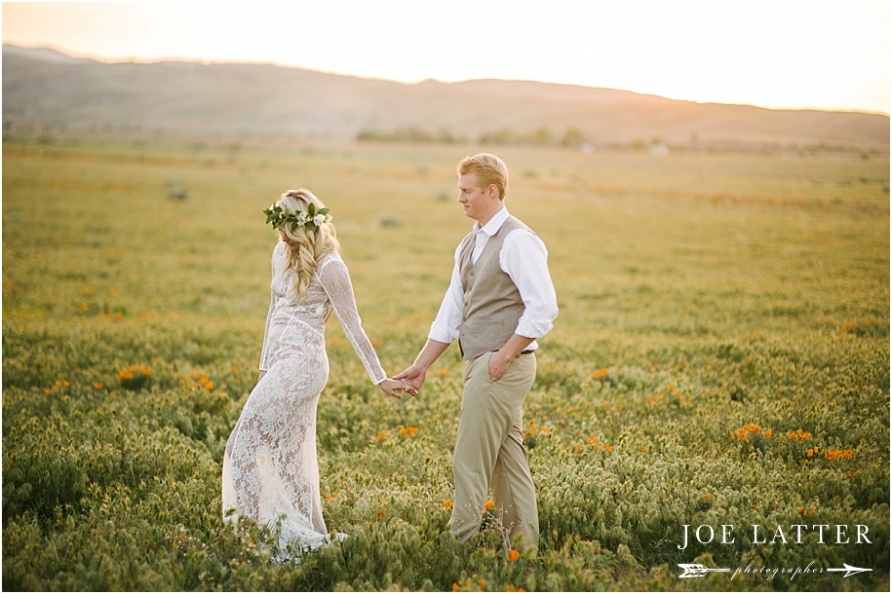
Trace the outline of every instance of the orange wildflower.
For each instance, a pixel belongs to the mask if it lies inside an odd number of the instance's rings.
[[[796,440],[807,441],[811,436],[809,433],[805,432],[801,429],[797,429],[796,431],[788,434],[788,439],[792,440]]]
[[[762,426],[754,423],[748,423],[747,425],[741,428],[737,429],[736,434],[732,433],[731,434],[732,439],[736,438],[739,441],[747,439],[747,434],[751,433],[755,435],[762,433]],[[767,440],[773,436],[773,430],[767,429],[763,434]],[[791,440],[793,435],[791,434]]]
[[[517,550],[513,549],[511,549],[508,554],[508,558],[509,562],[514,562],[518,560],[520,556],[520,554]]]
[[[447,510],[452,510],[454,506],[454,504],[452,500],[447,500],[443,502],[443,507]]]
[[[592,373],[592,378],[597,380],[601,380],[609,376],[609,370],[605,368],[601,368]]]

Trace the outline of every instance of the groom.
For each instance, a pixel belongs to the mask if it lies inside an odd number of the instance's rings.
[[[451,281],[426,343],[413,364],[394,378],[408,381],[417,390],[424,383],[426,372],[456,338],[466,363],[458,432],[453,457],[455,495],[450,527],[454,537],[467,542],[479,529],[488,491],[491,486],[498,516],[513,540],[519,536],[522,549],[536,548],[539,536],[537,501],[522,439],[522,404],[536,374],[536,340],[550,331],[557,313],[556,296],[547,265],[547,251],[542,241],[524,224],[509,214],[504,205],[508,182],[508,169],[499,157],[486,153],[464,158],[457,167],[459,198],[466,215],[476,221],[472,230],[457,247]]]

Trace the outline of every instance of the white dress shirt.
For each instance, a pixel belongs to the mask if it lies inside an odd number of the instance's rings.
[[[518,289],[525,308],[515,331],[518,335],[534,339],[542,337],[551,330],[558,311],[555,291],[547,266],[547,251],[543,242],[533,233],[527,229],[515,229],[508,234],[503,242],[499,257],[500,269],[509,276]],[[439,342],[450,343],[457,339],[463,316],[464,294],[460,280],[459,267],[461,243],[454,254],[455,262],[450,283],[428,337]],[[477,242],[471,255],[472,266],[476,263],[490,237],[497,233],[510,214],[504,207],[482,227],[476,222],[473,228]],[[535,350],[538,346],[534,340],[526,350]]]

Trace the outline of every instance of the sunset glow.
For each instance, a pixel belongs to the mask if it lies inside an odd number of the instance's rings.
[[[890,113],[890,3],[886,0],[750,0],[746,1],[672,0],[513,2],[415,2],[404,0],[369,2],[338,0],[326,2],[243,3],[3,3],[3,42],[26,47],[53,47],[66,53],[108,61],[180,59],[214,62],[230,61],[261,62],[412,83],[431,78],[447,82],[484,78],[532,80],[629,90],[691,101],[750,104],[774,108],[854,110]]]

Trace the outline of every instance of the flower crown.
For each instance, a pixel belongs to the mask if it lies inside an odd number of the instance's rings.
[[[331,222],[333,218],[329,213],[330,209],[326,207],[316,211],[315,205],[311,201],[308,205],[308,211],[298,211],[295,213],[285,213],[283,208],[275,204],[272,205],[263,211],[267,218],[266,223],[271,225],[277,229],[287,224],[290,224],[292,232],[304,225],[309,231],[313,231],[323,224]]]

